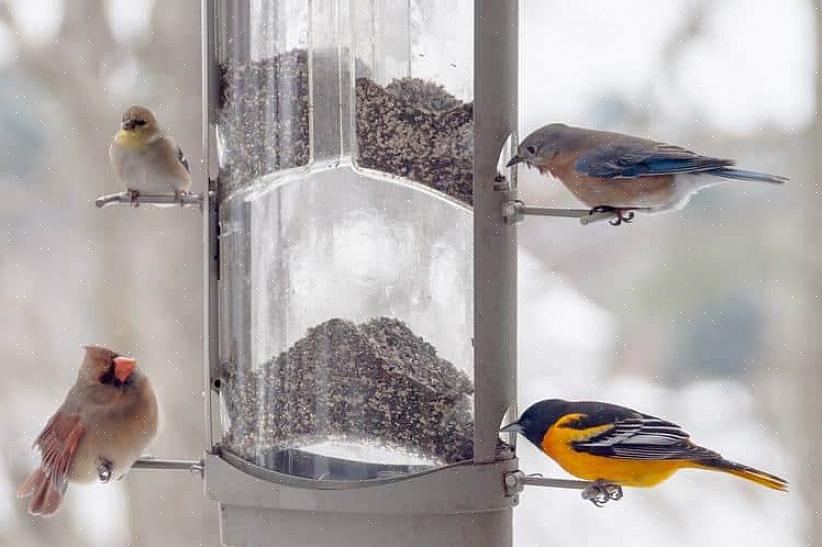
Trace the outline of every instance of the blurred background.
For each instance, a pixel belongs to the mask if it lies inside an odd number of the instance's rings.
[[[528,488],[515,512],[516,545],[822,545],[822,472],[816,455],[822,444],[820,305],[822,243],[816,239],[820,145],[818,7],[816,0],[740,0],[598,1],[522,0],[522,133],[554,121],[632,133],[739,160],[740,165],[791,177],[786,187],[731,183],[702,192],[681,212],[638,218],[633,225],[614,228],[604,223],[584,227],[568,219],[530,218],[520,226],[520,406],[548,397],[599,399],[627,405],[683,424],[698,442],[734,459],[787,477],[793,488],[787,496],[720,475],[684,471],[656,490],[628,490],[626,500],[598,510],[580,501],[576,492]],[[216,506],[203,497],[200,479],[183,473],[135,471],[118,484],[71,489],[65,509],[49,520],[30,518],[13,491],[37,460],[29,445],[73,382],[85,343],[100,342],[137,356],[154,381],[164,409],[164,426],[152,452],[159,457],[197,458],[203,449],[201,221],[196,209],[93,208],[94,197],[117,190],[106,153],[125,106],[148,103],[185,149],[201,191],[200,0],[0,0],[0,214],[0,306],[5,311],[0,348],[6,378],[0,385],[5,417],[0,429],[0,545],[219,545]],[[521,169],[520,186],[526,203],[578,207],[562,185]],[[561,477],[566,474],[527,443],[518,444],[523,470]]]

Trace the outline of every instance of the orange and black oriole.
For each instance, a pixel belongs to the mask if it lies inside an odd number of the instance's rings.
[[[679,469],[688,468],[708,469],[728,473],[780,491],[787,491],[788,483],[780,477],[743,465],[725,459],[718,453],[696,445],[690,441],[688,433],[676,424],[617,405],[591,401],[575,402],[558,399],[551,399],[536,403],[527,409],[517,421],[505,427],[500,431],[520,433],[572,475],[586,480],[603,482],[632,487],[647,487],[654,486],[667,479]]]

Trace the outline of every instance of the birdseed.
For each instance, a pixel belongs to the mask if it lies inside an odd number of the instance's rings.
[[[347,320],[334,318],[314,327],[290,348],[255,369],[239,369],[233,364],[224,364],[222,388],[230,425],[224,437],[224,446],[242,457],[269,467],[283,449],[302,447],[330,438],[376,443],[389,449],[399,449],[445,465],[473,458],[472,382],[466,374],[438,356],[435,348],[416,335],[401,321],[380,316],[359,325]]]
[[[309,160],[309,92],[307,54],[306,50],[294,49],[271,58],[243,63],[232,63],[220,66],[221,79],[220,100],[217,114],[221,188],[223,197],[265,175],[281,170],[306,165]]]
[[[474,128],[472,103],[463,103],[444,90],[441,85],[417,78],[396,79],[384,87],[367,78],[356,79],[356,111],[357,159],[359,165],[416,181],[448,195],[468,205],[473,205],[473,148]]]
[[[356,110],[357,163],[361,166],[419,182],[469,205],[473,204],[473,104],[460,101],[438,84],[418,78],[395,79],[384,87],[366,77],[358,77],[355,82]],[[262,176],[281,170],[308,164],[310,156],[310,93],[307,50],[295,49],[264,60],[220,65],[220,88],[217,118],[220,165],[221,196],[225,198],[236,190],[247,186]],[[357,74],[368,74],[368,69],[358,63]]]

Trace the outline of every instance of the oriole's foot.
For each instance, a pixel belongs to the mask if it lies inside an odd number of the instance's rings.
[[[101,482],[106,483],[110,481],[112,474],[112,462],[106,459],[101,459],[101,463],[97,466],[98,477]]]
[[[620,500],[623,496],[622,486],[602,480],[598,480],[582,491],[581,495],[583,499],[590,501],[597,507],[601,507],[609,501],[615,501]]]
[[[138,207],[140,203],[136,200],[140,197],[140,192],[136,190],[130,189],[128,189],[127,192],[129,195],[130,200],[133,207]]]
[[[617,217],[609,221],[610,225],[617,226],[623,223],[631,223],[635,215],[634,211],[646,209],[642,207],[624,207],[622,208],[602,205],[594,207],[589,211],[589,215],[592,215],[596,213],[614,213]]]

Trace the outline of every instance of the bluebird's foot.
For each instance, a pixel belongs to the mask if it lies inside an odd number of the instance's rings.
[[[137,207],[139,206],[139,202],[137,200],[140,195],[140,192],[136,190],[130,189],[128,189],[127,192],[129,195],[130,200],[133,207]]]
[[[647,208],[639,207],[625,207],[621,208],[604,205],[594,207],[589,211],[589,215],[592,215],[596,213],[612,213],[616,215],[616,218],[609,221],[610,225],[617,226],[623,223],[631,223],[635,215],[633,211],[644,210]]]
[[[112,462],[106,459],[101,458],[101,464],[97,467],[98,477],[101,482],[106,483],[110,481],[112,474]]]
[[[609,501],[615,501],[620,500],[623,496],[622,486],[602,480],[598,480],[582,491],[582,498],[592,502],[596,507],[601,507]]]

